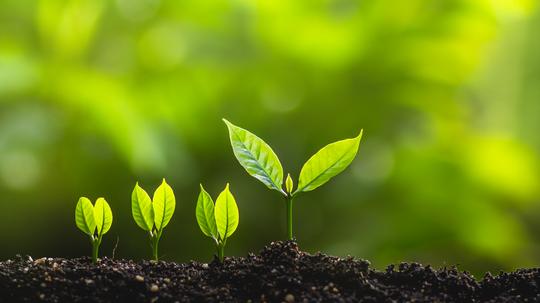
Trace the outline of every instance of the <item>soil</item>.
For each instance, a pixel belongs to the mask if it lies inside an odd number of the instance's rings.
[[[475,280],[472,276],[453,267],[436,269],[416,263],[402,263],[382,271],[371,269],[368,261],[351,258],[332,257],[320,253],[312,255],[299,250],[294,241],[272,243],[260,251],[260,255],[250,254],[245,257],[229,257],[222,263],[215,261],[208,264],[196,262],[185,263],[118,260],[104,258],[96,265],[92,264],[90,258],[69,259],[55,258],[43,258],[35,260],[28,256],[0,262],[0,302],[226,302],[540,302],[540,269],[529,269],[493,276],[488,274],[480,281]]]

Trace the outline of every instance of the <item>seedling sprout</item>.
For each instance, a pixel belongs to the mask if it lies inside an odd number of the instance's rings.
[[[294,198],[300,193],[310,191],[324,184],[347,168],[356,156],[363,131],[355,138],[338,141],[327,145],[314,154],[303,166],[300,173],[297,189],[293,191],[293,180],[288,173],[285,183],[285,189],[283,189],[283,169],[278,157],[268,144],[254,134],[223,119],[228,128],[231,143],[234,155],[247,172],[271,189],[280,192],[285,199],[287,219],[287,232],[289,240],[293,240],[292,217],[292,207]]]

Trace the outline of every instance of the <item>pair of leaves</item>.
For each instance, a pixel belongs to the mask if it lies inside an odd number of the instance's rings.
[[[100,237],[106,233],[111,227],[113,219],[111,208],[104,198],[98,198],[94,206],[89,199],[85,197],[81,197],[76,205],[75,218],[77,227],[82,231],[92,237],[96,236]]]
[[[140,187],[137,183],[132,193],[132,215],[137,225],[144,230],[151,231],[155,230],[161,232],[170,221],[174,213],[176,202],[172,188],[166,183],[164,178],[162,184],[155,190],[152,200],[145,190]]]
[[[239,211],[234,197],[229,189],[229,184],[227,184],[224,190],[221,192],[216,200],[215,205],[210,195],[205,190],[201,184],[200,186],[201,190],[198,199],[196,209],[196,215],[197,221],[202,232],[207,236],[212,238],[217,242],[224,241],[234,233],[237,228],[239,221]]]
[[[287,192],[283,191],[283,169],[277,156],[268,144],[254,134],[223,119],[227,126],[233,151],[237,159],[249,174],[256,178],[265,184],[268,188],[276,190],[285,195],[292,192],[292,180],[288,175],[286,184]],[[341,172],[351,163],[357,153],[362,135],[362,130],[357,137],[343,140],[332,143],[324,147],[311,157],[303,166],[300,173],[298,186],[293,195],[302,192],[310,191],[322,185]]]

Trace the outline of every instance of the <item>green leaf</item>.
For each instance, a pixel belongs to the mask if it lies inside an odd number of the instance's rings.
[[[196,208],[196,216],[198,224],[201,230],[206,236],[211,237],[217,240],[218,239],[218,235],[215,216],[214,213],[214,203],[210,195],[206,192],[201,183],[200,188],[200,193],[198,197]]]
[[[348,139],[332,143],[324,147],[320,150],[307,161],[302,168],[299,179],[299,183],[297,189],[294,193],[310,191],[322,185],[335,176],[343,171],[352,161],[357,153],[363,131],[362,130],[356,138]]]
[[[135,221],[140,228],[147,231],[151,231],[153,227],[154,221],[154,215],[152,207],[152,202],[149,196],[144,189],[141,188],[137,183],[132,193],[132,214]]]
[[[215,216],[217,227],[218,232],[221,239],[224,240],[234,233],[238,225],[239,221],[239,214],[235,199],[229,190],[229,184],[227,184],[225,189],[221,192],[216,201],[215,208]]]
[[[268,188],[273,189],[285,194],[282,189],[283,177],[283,170],[280,162],[277,156],[268,144],[258,137],[250,132],[246,130],[234,125],[225,119],[223,119],[227,126],[233,151],[237,159],[249,174],[264,183]]]
[[[174,213],[176,202],[174,194],[172,189],[166,182],[164,178],[161,184],[154,193],[153,198],[154,223],[158,231],[162,231],[167,224],[168,224]]]
[[[81,197],[78,201],[76,206],[75,217],[76,224],[79,229],[90,236],[93,236],[96,228],[94,217],[94,211],[93,206],[90,200],[85,197]]]
[[[109,230],[111,226],[113,221],[113,217],[111,209],[109,205],[104,198],[98,198],[94,206],[94,217],[97,229],[98,236],[105,234]]]

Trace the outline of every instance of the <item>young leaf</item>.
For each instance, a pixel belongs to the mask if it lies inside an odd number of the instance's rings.
[[[94,217],[97,229],[97,232],[100,236],[106,233],[110,228],[112,224],[113,218],[112,212],[109,205],[104,198],[98,198],[94,206]]]
[[[94,218],[94,209],[92,204],[90,200],[85,197],[81,197],[78,201],[76,206],[75,217],[76,224],[79,229],[90,236],[93,236],[96,226]]]
[[[147,231],[151,231],[153,227],[154,221],[154,215],[152,207],[152,202],[148,194],[137,183],[132,193],[132,214],[134,219],[138,226]]]
[[[153,198],[153,202],[154,222],[156,227],[159,232],[168,224],[170,220],[173,215],[175,208],[175,197],[172,189],[166,182],[164,178],[162,184],[158,187],[154,193]]]
[[[301,170],[298,187],[294,193],[310,191],[324,184],[330,179],[343,171],[353,160],[357,152],[362,135],[362,130],[356,138],[348,139],[332,143],[322,148],[305,163]]]
[[[288,194],[292,193],[293,188],[294,184],[292,179],[290,175],[291,174],[287,174],[287,175],[285,183],[286,191]]]
[[[198,199],[196,207],[196,216],[198,224],[201,230],[206,236],[211,237],[217,240],[218,239],[218,235],[215,216],[214,215],[214,203],[210,195],[206,192],[201,183],[200,188],[201,190]]]
[[[244,129],[234,125],[225,119],[223,119],[228,128],[231,144],[236,158],[248,173],[262,182],[269,188],[273,189],[285,194],[281,188],[283,181],[283,170],[280,162],[277,156],[268,144],[258,137],[250,132]]]
[[[229,190],[229,184],[227,184],[225,189],[221,192],[216,201],[215,208],[215,216],[217,227],[218,233],[222,240],[227,238],[234,233],[238,225],[239,221],[239,214],[235,199]]]

